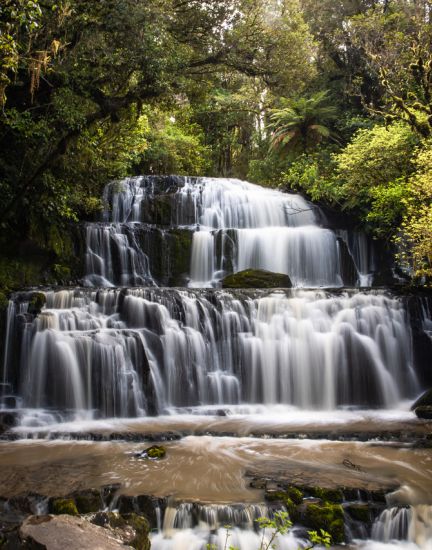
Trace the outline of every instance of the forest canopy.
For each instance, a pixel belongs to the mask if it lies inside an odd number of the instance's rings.
[[[0,175],[2,247],[10,263],[23,243],[31,242],[47,255],[59,273],[68,263],[67,229],[72,223],[96,217],[101,207],[100,192],[108,180],[136,174],[169,173],[236,177],[287,190],[297,190],[319,203],[347,211],[359,227],[393,244],[400,261],[414,280],[427,283],[432,277],[432,144],[432,2],[423,0],[66,0],[3,0],[0,6]],[[0,284],[11,286],[4,272]]]

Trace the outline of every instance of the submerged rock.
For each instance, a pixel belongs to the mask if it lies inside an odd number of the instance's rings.
[[[222,281],[222,288],[291,288],[293,285],[288,275],[279,273],[274,273],[269,271],[256,269],[249,269],[226,276]]]

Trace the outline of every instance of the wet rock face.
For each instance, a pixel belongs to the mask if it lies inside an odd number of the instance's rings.
[[[275,480],[254,478],[250,485],[256,488],[264,489],[266,501],[277,506],[283,505],[289,513],[291,521],[309,530],[319,531],[323,529],[330,534],[333,544],[337,544],[349,541],[354,536],[366,537],[370,536],[373,523],[385,506],[385,497],[383,492],[370,492],[354,489],[328,488],[316,486],[298,486],[279,483]],[[345,530],[347,525],[349,530]]]
[[[432,420],[432,388],[426,391],[415,401],[411,407],[411,410],[413,410],[418,418]]]
[[[229,275],[222,280],[222,288],[292,288],[292,283],[288,275],[263,270],[249,269]]]
[[[432,407],[432,388],[431,388],[427,390],[417,399],[416,400],[411,407],[411,410],[415,410],[419,407]]]
[[[415,409],[415,413],[418,418],[423,419],[432,420],[432,406],[420,406]]]

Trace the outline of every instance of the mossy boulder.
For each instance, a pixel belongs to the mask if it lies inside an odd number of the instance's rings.
[[[427,390],[417,399],[416,400],[411,407],[411,410],[414,410],[420,407],[432,407],[432,388],[431,388]]]
[[[33,315],[38,315],[41,311],[42,307],[45,305],[46,301],[46,297],[44,293],[40,292],[33,292],[30,297],[28,308],[28,312]]]
[[[98,512],[103,506],[103,503],[101,497],[100,492],[96,490],[89,490],[74,494],[74,498],[78,512],[81,514],[85,514]]]
[[[314,497],[321,499],[325,502],[336,503],[343,503],[344,498],[343,492],[339,489],[329,489],[321,487],[310,487],[310,494]]]
[[[132,528],[133,532],[129,531],[125,543],[137,550],[150,550],[150,542],[149,538],[150,526],[148,521],[145,517],[132,512],[123,514],[114,512],[98,512],[92,520],[92,523],[106,528],[110,528],[114,530],[120,530],[126,533],[128,528]],[[122,538],[124,539],[124,534]]]
[[[155,460],[159,460],[165,458],[166,454],[166,449],[162,446],[154,445],[137,454],[138,458],[145,458]]]
[[[78,516],[79,514],[77,507],[73,499],[54,499],[51,503],[50,507],[53,514],[58,515],[65,514],[67,515]]]
[[[415,413],[418,418],[423,419],[432,420],[432,406],[420,406],[415,408]]]
[[[308,527],[314,530],[318,531],[322,529],[328,532],[331,535],[333,544],[343,543],[345,541],[344,518],[344,513],[341,505],[328,503],[307,503],[305,507],[302,519],[303,523]]]
[[[284,505],[288,513],[291,520],[294,521],[298,518],[297,508],[297,504],[293,500],[286,492],[282,491],[273,491],[265,494],[266,500],[272,502],[277,502]]]
[[[135,532],[135,537],[130,541],[130,545],[137,550],[150,550],[150,541],[148,536],[150,529],[149,523],[145,517],[132,513],[123,515],[123,518],[129,526],[133,528]]]
[[[288,275],[284,274],[270,272],[270,271],[254,269],[249,269],[229,275],[222,280],[222,288],[229,288],[292,288],[292,283]]]

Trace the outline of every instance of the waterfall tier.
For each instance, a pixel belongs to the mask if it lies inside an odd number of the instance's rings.
[[[247,404],[285,404],[307,409],[331,409],[343,405],[387,408],[414,394],[418,388],[412,363],[411,336],[406,310],[402,301],[380,292],[366,294],[354,291],[333,295],[323,291],[301,290],[263,292],[135,288],[136,289],[46,291],[46,307],[30,323],[23,302],[10,308],[8,327],[25,320],[19,345],[20,358],[12,372],[6,365],[4,381],[13,381],[26,407],[93,413],[97,416],[138,416],[165,412],[177,408]],[[7,344],[12,354],[13,341]]]
[[[108,184],[104,192],[105,209],[101,223],[87,224],[86,286],[150,286],[155,284],[197,287],[215,287],[225,274],[251,268],[263,269],[289,275],[295,287],[332,287],[370,285],[372,281],[372,272],[376,269],[373,252],[363,234],[344,231],[336,232],[321,226],[319,222],[324,217],[318,208],[298,195],[284,193],[237,180],[217,178],[137,177]],[[161,256],[167,259],[163,266],[160,260]]]

